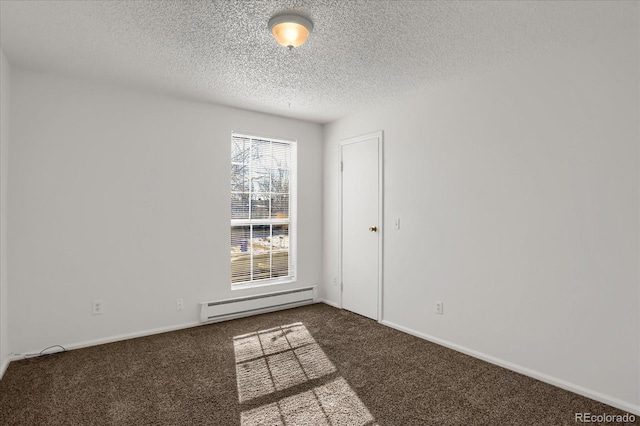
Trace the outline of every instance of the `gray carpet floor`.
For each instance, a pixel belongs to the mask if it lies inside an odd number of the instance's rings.
[[[66,352],[40,358],[12,362],[0,383],[0,425],[355,425],[576,425],[575,413],[624,415],[620,410],[392,329],[355,314],[319,304],[299,308]]]

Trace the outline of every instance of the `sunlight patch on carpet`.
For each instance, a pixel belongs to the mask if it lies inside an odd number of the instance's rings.
[[[243,410],[241,414],[241,426],[265,425],[342,425],[371,426],[375,425],[372,415],[344,378],[336,377],[337,369],[301,322],[234,337],[238,391],[240,403],[245,405],[253,400],[279,392],[283,395],[277,401]],[[299,386],[294,394],[285,391],[295,386]]]
[[[337,371],[335,367],[327,357],[302,323],[295,323],[290,325],[234,337],[234,346],[236,357],[236,369],[240,402],[242,403],[271,393],[275,391],[280,391],[303,383],[309,380],[322,377]]]

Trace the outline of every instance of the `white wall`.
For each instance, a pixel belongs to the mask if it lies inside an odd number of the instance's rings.
[[[321,245],[322,199],[322,129],[320,125],[239,110],[125,90],[114,87],[30,72],[13,67],[11,82],[11,122],[12,140],[9,173],[9,246],[10,346],[12,353],[36,352],[52,344],[73,345],[196,323],[199,317],[198,302],[320,284],[322,255]],[[267,136],[298,140],[299,194],[298,283],[240,291],[230,291],[229,232],[229,208],[230,138],[232,130]],[[104,299],[104,315],[91,315],[91,300]],[[185,311],[176,311],[175,298],[184,298]]]
[[[325,189],[324,297],[339,304],[338,288],[331,283],[338,272],[338,157],[340,140],[378,130],[384,130],[385,189],[383,321],[390,324],[635,412],[640,411],[639,222],[639,40],[637,26],[590,45],[576,46],[462,81],[451,82],[415,95],[398,104],[383,106],[334,122],[325,128]],[[435,315],[435,301],[443,300],[445,315]],[[392,230],[395,217],[401,218],[401,230]]]
[[[0,378],[1,378],[9,362],[8,325],[8,295],[7,272],[7,192],[8,170],[9,124],[10,71],[10,68],[3,51],[0,48]]]

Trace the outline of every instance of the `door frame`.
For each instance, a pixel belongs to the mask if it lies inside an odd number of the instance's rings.
[[[338,203],[339,209],[338,232],[339,236],[338,253],[338,269],[340,301],[340,309],[344,309],[343,304],[343,230],[343,175],[342,171],[343,157],[342,152],[343,146],[364,141],[370,139],[378,138],[378,225],[378,262],[378,293],[377,322],[383,321],[383,257],[384,223],[383,208],[384,204],[383,153],[383,130],[341,140],[339,146],[339,161],[338,165],[339,185],[339,198]]]

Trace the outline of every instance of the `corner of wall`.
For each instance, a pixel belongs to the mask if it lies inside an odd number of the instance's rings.
[[[9,140],[9,107],[10,85],[10,68],[4,53],[0,47],[0,380],[4,374],[10,361],[8,340],[8,308],[7,253],[6,234],[7,228],[6,224],[7,210],[7,166],[8,164],[7,159]]]
[[[338,307],[340,300],[337,291],[337,251],[333,240],[333,236],[337,231],[335,219],[336,215],[337,204],[335,195],[336,175],[337,166],[334,145],[329,137],[330,133],[331,123],[327,123],[322,125],[323,151],[323,237],[322,282],[320,294],[323,303]]]

